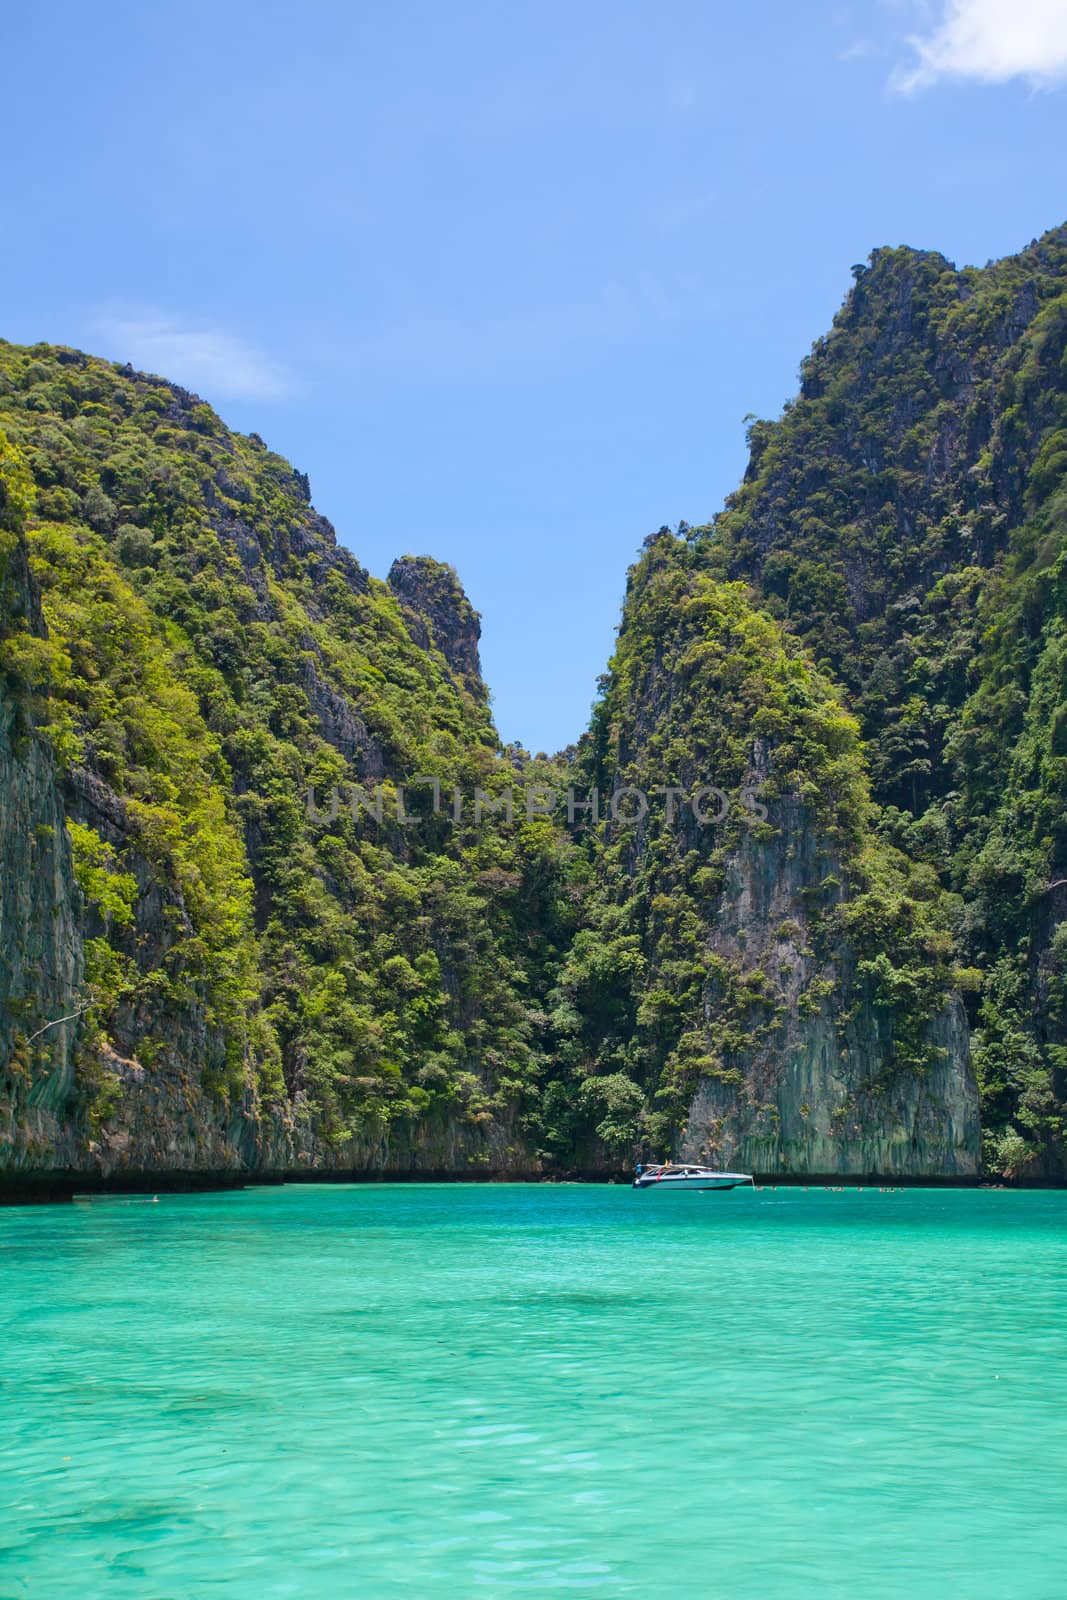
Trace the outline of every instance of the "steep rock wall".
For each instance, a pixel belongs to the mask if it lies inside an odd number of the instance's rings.
[[[34,727],[31,686],[11,668],[0,676],[0,1085],[0,1166],[31,1166],[52,1149],[71,1150],[70,1110],[75,1094],[75,1057],[80,1025],[75,1013],[81,1000],[82,960],[79,895],[75,885],[61,793],[51,748]],[[6,491],[0,481],[0,527],[3,531],[2,574],[5,631],[40,641],[44,630],[30,573],[26,546],[9,511]]]
[[[979,1164],[978,1091],[970,1061],[968,1028],[960,999],[953,994],[924,1029],[933,1058],[925,1071],[893,1071],[884,1065],[891,1048],[890,1021],[873,1000],[869,984],[856,981],[854,952],[842,942],[828,959],[820,959],[809,909],[820,884],[841,874],[841,862],[821,849],[817,830],[799,807],[789,806],[778,838],[768,845],[747,837],[727,867],[726,882],[709,934],[709,950],[744,973],[763,971],[778,998],[780,1024],[750,1050],[725,1054],[721,1076],[701,1078],[678,1144],[678,1155],[766,1173],[974,1178]],[[714,1007],[706,1006],[709,1047],[714,1048],[717,1034]]]
[[[955,992],[950,909],[934,875],[885,842],[870,794],[865,749],[838,692],[739,584],[721,584],[704,570],[699,551],[663,529],[631,572],[622,628],[606,691],[583,755],[590,778],[609,790],[620,786],[652,796],[675,784],[676,816],[651,803],[636,824],[603,823],[596,853],[595,944],[578,943],[571,963],[573,1004],[584,1021],[578,1099],[601,1110],[600,1137],[639,1140],[646,1152],[735,1164],[761,1172],[973,1178],[979,1170],[978,1098],[961,1001]],[[706,803],[718,820],[684,800],[709,784]]]
[[[78,895],[73,876],[64,814],[50,749],[34,732],[17,732],[17,710],[7,698],[0,705],[0,1057],[3,1091],[0,1095],[0,1166],[29,1167],[53,1150],[69,1155],[72,1148],[70,1113],[75,1094],[75,1057],[79,1031],[79,1020],[58,1021],[76,1011],[81,993],[82,963]]]

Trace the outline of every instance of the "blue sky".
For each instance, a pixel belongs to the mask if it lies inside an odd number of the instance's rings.
[[[744,415],[774,415],[795,388],[798,362],[840,304],[852,265],[879,244],[909,243],[981,265],[1067,218],[1067,0],[885,0],[727,5],[691,0],[341,3],[64,4],[15,9],[5,22],[5,222],[0,234],[0,335],[16,341],[61,341],[150,368],[200,391],[234,427],[257,431],[311,477],[315,502],[355,554],[380,577],[398,553],[427,552],[454,563],[483,619],[483,661],[502,735],[551,751],[580,733],[612,645],[627,566],[644,536],[662,524],[710,518],[744,470]]]

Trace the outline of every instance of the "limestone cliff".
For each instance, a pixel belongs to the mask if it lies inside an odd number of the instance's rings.
[[[1038,1182],[1067,1180],[1067,779],[1063,759],[1067,706],[1063,668],[1067,547],[1067,227],[1059,226],[1002,261],[960,269],[938,254],[902,248],[876,250],[862,268],[834,323],[803,363],[800,393],[777,420],[753,423],[746,480],[713,522],[690,538],[706,571],[752,584],[754,601],[801,639],[841,686],[868,748],[874,797],[885,807],[881,826],[908,854],[923,861],[956,900],[953,929],[958,962],[971,973],[965,996],[983,1102],[983,1158],[989,1169]]]
[[[871,1175],[967,1179],[978,1174],[980,1129],[977,1085],[970,1062],[969,1031],[960,997],[950,993],[923,1029],[930,1055],[920,1070],[893,1068],[893,1010],[857,972],[857,954],[845,938],[828,951],[813,906],[832,917],[843,909],[846,868],[837,855],[821,850],[816,818],[786,801],[774,811],[779,837],[764,844],[747,834],[725,864],[723,890],[709,919],[708,950],[744,981],[759,971],[775,999],[775,1024],[752,1043],[723,1052],[715,1074],[700,1077],[677,1146],[679,1156],[766,1173],[802,1175]],[[714,995],[709,995],[703,1016],[708,1050],[713,1052],[720,1023]]]
[[[477,665],[477,618],[449,569],[416,562],[405,602],[367,575],[309,503],[308,482],[257,438],[232,435],[196,395],[68,350],[0,344],[0,408],[17,446],[0,437],[4,497],[0,757],[5,968],[0,976],[0,1167],[18,1184],[297,1171],[531,1171],[539,1164],[530,1112],[545,1060],[536,1015],[525,999],[545,955],[516,943],[519,896],[529,873],[534,903],[559,889],[515,827],[486,842],[467,828],[404,828],[392,804],[376,820],[328,799],[353,786],[396,785],[421,772],[500,788],[512,769],[495,770],[495,735]]]
[[[1067,231],[979,271],[916,250],[877,250],[803,367],[800,394],[778,421],[754,423],[746,481],[710,526],[653,536],[631,575],[620,638],[586,736],[558,763],[500,747],[480,671],[478,617],[449,565],[403,555],[382,584],[369,575],[312,505],[308,480],[255,435],[236,435],[200,398],[162,380],[58,347],[0,345],[0,421],[21,454],[5,479],[0,730],[1,1165],[24,1174],[618,1171],[639,1152],[701,1154],[771,1172],[969,1178],[984,1169],[1035,1181],[1067,1174],[1067,758],[1064,646],[1067,549]],[[507,812],[504,791],[521,784],[599,791],[601,807],[570,820]],[[499,802],[490,826],[439,798],[477,788]],[[722,796],[720,815],[698,815],[698,790]],[[419,775],[422,795],[405,814],[399,789]]]
[[[422,648],[434,647],[440,651],[451,670],[458,675],[474,690],[484,695],[478,646],[481,632],[480,618],[463,591],[454,568],[429,557],[406,556],[393,562],[388,577],[388,585],[400,602],[413,637]]]
[[[0,1166],[32,1166],[57,1149],[65,1160],[72,1148],[70,1108],[75,1092],[75,1059],[82,994],[82,950],[79,921],[80,897],[74,882],[64,810],[51,748],[35,729],[24,691],[5,673],[0,704],[0,1075]],[[8,551],[2,585],[16,612],[38,630],[41,623],[30,590],[25,548],[21,541]]]
[[[647,1153],[724,1161],[766,1174],[975,1176],[979,1160],[978,1104],[965,1018],[954,985],[946,905],[934,877],[882,842],[857,727],[834,690],[776,624],[753,608],[743,586],[711,579],[689,542],[662,531],[631,573],[618,646],[581,763],[601,789],[664,796],[628,822],[609,813],[596,838],[588,933],[578,933],[565,972],[559,1019],[576,1078],[573,1105],[585,1135],[615,1148],[641,1140]]]

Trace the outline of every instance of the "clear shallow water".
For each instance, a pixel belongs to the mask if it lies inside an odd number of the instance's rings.
[[[132,1198],[0,1213],[0,1596],[344,1600],[350,1596],[630,1596],[655,1588],[740,1599],[1062,1600],[1067,1581],[1067,1193],[770,1191],[660,1196],[617,1187],[433,1186],[292,1187],[208,1196]]]

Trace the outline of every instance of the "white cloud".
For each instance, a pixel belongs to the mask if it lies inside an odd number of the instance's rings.
[[[1042,87],[1067,80],[1067,0],[946,0],[940,22],[927,35],[910,38],[919,58],[908,68],[899,68],[890,81],[895,90],[906,93],[929,86],[944,76],[998,84],[1021,76]]]
[[[92,334],[106,343],[110,357],[202,393],[207,398],[280,400],[290,387],[283,369],[238,337],[213,327],[143,307],[111,307],[103,309],[91,322]]]

